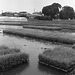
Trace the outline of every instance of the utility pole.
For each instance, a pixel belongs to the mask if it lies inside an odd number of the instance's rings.
[[[34,9],[34,14],[35,12],[35,7]]]
[[[3,14],[3,9],[2,12]]]

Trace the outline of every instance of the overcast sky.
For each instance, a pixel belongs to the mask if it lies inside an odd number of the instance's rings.
[[[67,5],[73,7],[75,10],[75,0],[0,0],[0,13],[1,13],[3,9],[4,13],[6,11],[17,12],[22,11],[26,11],[30,13],[33,13],[34,12],[34,8],[37,13],[37,11],[41,11],[43,7],[43,6],[50,5],[55,2],[61,4],[63,6]]]

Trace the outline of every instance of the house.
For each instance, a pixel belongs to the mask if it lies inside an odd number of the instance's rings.
[[[13,12],[4,12],[0,15],[4,16],[8,16],[10,17],[14,16]]]

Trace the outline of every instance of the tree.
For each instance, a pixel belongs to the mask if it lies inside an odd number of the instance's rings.
[[[51,5],[43,7],[42,11],[42,15],[43,14],[46,16],[52,16],[50,17],[55,19],[55,16],[59,14],[59,8],[61,8],[61,5],[58,3],[54,3]]]
[[[74,20],[75,18],[75,11],[74,13]]]
[[[68,6],[64,6],[60,12],[60,19],[73,19],[74,17],[74,9],[72,7]]]

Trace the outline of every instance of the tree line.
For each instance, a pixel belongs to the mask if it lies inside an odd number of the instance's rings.
[[[61,4],[57,3],[53,3],[53,4],[46,6],[42,8],[42,15],[43,13],[44,17],[48,17],[52,19],[74,19],[75,17],[75,12],[73,8],[74,7],[66,6],[62,7]]]

